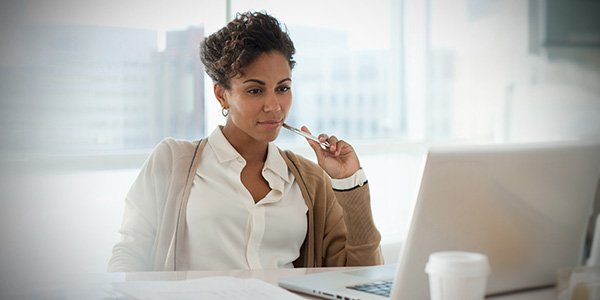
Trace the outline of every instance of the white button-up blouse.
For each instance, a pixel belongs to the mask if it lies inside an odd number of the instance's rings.
[[[226,139],[220,128],[216,128],[208,138],[207,146],[202,152],[200,164],[196,172],[186,210],[187,232],[185,247],[189,254],[188,269],[202,270],[251,269],[293,267],[292,262],[298,258],[300,248],[304,241],[307,230],[306,206],[299,187],[274,143],[269,143],[267,156],[262,173],[271,190],[264,198],[255,203],[250,193],[241,182],[241,172],[246,163],[243,158]],[[354,176],[340,180],[333,180],[332,184],[337,188],[345,188],[367,179],[360,169]]]

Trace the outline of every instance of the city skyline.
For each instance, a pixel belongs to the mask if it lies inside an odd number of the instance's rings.
[[[158,32],[153,30],[85,25],[27,26],[34,47],[28,47],[30,59],[10,70],[3,66],[2,73],[8,82],[28,85],[5,91],[3,97],[12,103],[4,113],[13,118],[3,118],[4,128],[19,127],[19,130],[5,133],[14,143],[5,144],[3,151],[30,150],[25,152],[74,154],[151,148],[162,139],[168,137],[198,139],[209,133],[213,128],[206,128],[205,77],[203,67],[198,56],[198,46],[204,35],[204,27],[195,27],[166,33],[165,48],[160,52],[157,46]],[[347,37],[343,32],[306,27],[293,29],[298,50],[295,58],[299,63],[293,73],[295,81],[293,88],[295,104],[287,120],[296,124],[310,124],[315,128],[329,131],[349,139],[388,137],[400,128],[391,128],[383,117],[393,99],[384,86],[389,83],[390,70],[386,63],[389,56],[386,52],[373,50],[355,51],[347,50]],[[18,146],[19,134],[36,137],[43,147],[30,149],[25,145]],[[286,144],[297,141],[294,136],[284,135],[277,140]],[[11,76],[11,72],[19,72],[23,78]],[[28,119],[25,115],[35,116]]]

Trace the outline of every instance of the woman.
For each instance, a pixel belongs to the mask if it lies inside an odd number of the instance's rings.
[[[127,196],[120,242],[114,247],[109,266],[110,271],[185,270],[210,270],[340,266],[381,264],[380,236],[372,220],[368,184],[352,146],[334,136],[319,135],[319,140],[330,144],[330,148],[321,148],[318,142],[308,141],[316,154],[318,165],[289,151],[282,151],[273,144],[290,109],[292,98],[291,92],[294,45],[276,19],[264,13],[241,13],[224,28],[206,38],[201,44],[200,57],[214,83],[214,93],[222,108],[227,123],[215,129],[209,137],[198,141],[166,139],[157,146],[146,162]]]

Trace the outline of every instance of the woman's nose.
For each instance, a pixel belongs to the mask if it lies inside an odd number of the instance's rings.
[[[269,93],[265,100],[264,107],[264,111],[268,112],[273,111],[278,111],[281,109],[280,102],[277,95],[274,93]]]

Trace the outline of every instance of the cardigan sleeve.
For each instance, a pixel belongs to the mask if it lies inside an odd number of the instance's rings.
[[[380,247],[381,236],[374,223],[370,202],[370,192],[368,183],[354,189],[346,191],[335,191],[336,198],[343,209],[344,222],[347,228],[346,253],[346,265],[370,265],[383,264],[383,258]]]
[[[374,223],[371,210],[370,201],[370,195],[368,183],[350,190],[330,192],[328,197],[335,197],[328,209],[326,220],[326,230],[324,240],[324,244],[329,249],[325,249],[325,266],[359,266],[383,264],[383,258],[380,247],[381,236]]]
[[[172,167],[173,154],[169,140],[163,140],[153,151],[142,167],[140,172],[131,187],[125,199],[125,209],[120,230],[121,240],[113,247],[112,256],[109,261],[108,272],[123,272],[146,271],[152,270],[152,258],[158,223],[161,216],[162,205],[166,196],[166,183]]]

